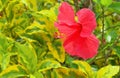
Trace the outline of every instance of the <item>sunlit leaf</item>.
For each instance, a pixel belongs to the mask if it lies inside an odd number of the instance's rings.
[[[5,9],[6,6],[9,0],[0,0],[0,10],[1,12],[4,8]]]
[[[10,45],[12,44],[8,41],[7,37],[6,37],[0,33],[0,57],[1,55],[0,63],[2,70],[6,69],[9,63],[11,54],[9,53],[11,48]]]
[[[43,31],[44,33],[43,29],[44,31],[45,25],[42,25],[36,21],[34,21],[31,25],[26,28],[25,31],[26,33],[30,33],[34,32]]]
[[[118,32],[114,30],[112,31],[107,32],[106,37],[106,41],[108,42],[112,42],[110,41],[114,42],[118,36],[117,33]]]
[[[36,19],[39,19],[37,20],[44,22],[46,26],[46,30],[48,31],[51,36],[53,35],[56,29],[55,30],[54,23],[57,18],[56,14],[57,16],[57,13],[58,5],[55,6],[49,10],[43,10],[37,13],[43,16],[40,17]]]
[[[76,60],[72,62],[74,63],[72,64],[76,64],[78,67],[78,69],[86,74],[88,78],[92,78],[93,76],[93,71],[91,67],[87,62],[83,61]]]
[[[8,50],[6,49],[8,48],[10,44],[8,40],[7,41],[7,37],[5,37],[1,32],[0,34],[0,48],[4,50]],[[7,53],[5,51],[2,52]]]
[[[105,6],[109,6],[112,2],[112,0],[101,0],[101,4]]]
[[[37,0],[22,0],[23,3],[31,10],[37,11],[38,7],[37,9]]]
[[[44,78],[43,74],[40,72],[35,72],[33,75],[37,78]]]
[[[39,66],[39,72],[52,69],[53,68],[57,68],[61,67],[60,63],[54,60],[50,59],[47,59],[43,61],[42,60]]]
[[[14,65],[12,66],[11,66],[6,69],[0,73],[0,78],[10,78],[23,77],[27,75],[26,71],[24,70],[26,69],[19,65]]]
[[[16,42],[16,46],[18,50],[18,54],[20,55],[21,59],[20,61],[27,69],[29,71],[32,73],[36,70],[37,60],[36,52],[35,51],[33,47],[28,43],[24,44],[25,45],[17,43]]]
[[[10,55],[11,57],[10,53],[5,53],[7,54],[3,54],[1,58],[2,58],[1,61],[1,66],[2,70],[5,70],[7,67],[10,61]]]
[[[13,10],[12,10],[15,5],[19,3],[20,2],[15,0],[10,2],[5,10],[6,10],[6,14],[8,22],[11,22],[12,21],[14,17],[14,13]]]
[[[52,74],[52,78],[87,78],[87,77],[84,72],[81,71],[76,69],[68,68],[57,68],[59,69],[54,69],[54,72]]]
[[[61,44],[61,42],[59,40],[58,41],[57,40],[52,44],[52,43],[49,42],[47,43],[48,47],[52,54],[53,54],[54,57],[59,61],[61,62],[64,62],[65,59],[65,52]],[[53,44],[54,44],[54,45]]]
[[[101,1],[99,0],[93,0],[94,2],[99,3]]]
[[[41,14],[50,18],[50,20],[56,21],[55,20],[57,19],[57,15],[56,17],[57,13],[58,5],[55,6],[49,10],[43,10],[39,12]]]
[[[114,2],[108,7],[110,8],[115,12],[116,12],[120,13],[120,8],[119,10],[120,4],[120,2]]]
[[[100,69],[97,73],[97,78],[111,78],[119,72],[120,67],[118,66],[113,66],[110,65],[106,66]]]

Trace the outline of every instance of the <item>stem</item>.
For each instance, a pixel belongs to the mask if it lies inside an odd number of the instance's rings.
[[[103,16],[102,21],[102,44],[104,44],[104,27],[105,29],[104,21],[105,21]],[[104,17],[104,8],[102,6],[102,13]]]
[[[74,4],[76,9],[76,12],[79,10],[78,1],[79,0],[74,0]]]
[[[105,27],[104,20],[105,22],[104,17],[102,17],[102,40],[101,38],[102,42],[102,46],[100,47],[104,47],[104,41],[105,43],[104,34],[104,29]],[[104,66],[108,63],[107,62],[108,55],[104,49],[103,55],[104,54],[105,59]],[[104,16],[104,8],[105,7],[101,6],[102,10],[102,16]]]
[[[89,0],[89,7],[92,11],[93,9],[93,7],[92,0]]]

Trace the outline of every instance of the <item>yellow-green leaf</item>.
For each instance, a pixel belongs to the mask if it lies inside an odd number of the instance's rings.
[[[0,0],[0,11],[2,11],[6,6],[9,0]]]
[[[41,61],[41,62],[39,66],[39,72],[52,69],[53,68],[57,68],[61,67],[60,63],[52,59],[48,59]]]
[[[111,77],[115,75],[119,72],[120,68],[119,66],[113,66],[109,65],[107,66],[106,66],[100,69],[97,73],[97,78],[113,78]]]
[[[14,65],[12,66],[11,66],[7,68],[3,71],[0,73],[0,78],[13,78],[20,77],[28,75],[27,74],[25,70],[26,69],[19,65]]]
[[[91,67],[87,62],[83,61],[76,60],[72,62],[74,63],[72,64],[76,64],[77,65],[79,70],[83,71],[87,76],[88,78],[92,78],[93,76],[93,72]]]
[[[55,59],[56,58],[58,61],[63,62],[64,62],[65,58],[65,52],[60,41],[58,40],[59,41],[56,40],[53,44],[50,42],[47,43],[49,49],[53,55]]]
[[[40,72],[36,72],[33,74],[35,77],[36,78],[44,78],[42,73]]]
[[[101,4],[105,6],[109,6],[112,2],[112,0],[101,0]]]
[[[6,15],[9,23],[10,22],[13,20],[14,16],[14,11],[12,10],[15,5],[19,3],[19,1],[15,0],[11,1],[10,2],[6,8],[5,7]],[[11,25],[11,24],[10,23],[10,25]]]
[[[52,74],[52,78],[87,78],[84,72],[81,71],[76,69],[71,68],[67,68],[63,67],[62,68],[54,69],[54,72]]]
[[[32,73],[36,70],[37,61],[37,57],[36,53],[34,49],[29,43],[25,43],[24,45],[22,44],[16,43],[16,46],[18,50],[18,54],[20,55],[21,59],[20,61],[27,69],[29,71]]]
[[[39,0],[22,0],[23,3],[31,10],[37,11],[37,1]]]
[[[0,56],[0,62],[1,68],[2,70],[6,69],[7,65],[8,66],[10,59],[11,54],[9,53],[11,49],[10,45],[11,47],[11,45],[10,41],[6,38],[8,37],[6,37],[0,33],[0,54],[1,58]]]
[[[55,31],[54,21],[55,22],[57,18],[57,13],[58,5],[55,6],[49,10],[43,10],[39,12],[36,12],[41,15],[43,16],[41,17],[40,17],[37,19],[44,22],[46,26],[46,30],[48,31],[50,35],[53,35]]]

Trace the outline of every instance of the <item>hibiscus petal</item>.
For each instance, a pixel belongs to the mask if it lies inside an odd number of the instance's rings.
[[[67,2],[63,2],[59,9],[58,20],[58,21],[60,24],[64,24],[71,25],[75,23],[75,21],[74,16],[75,18],[73,7],[72,9],[72,5],[71,7]]]
[[[96,26],[96,20],[95,15],[90,9],[84,8],[80,10],[79,10],[76,15],[78,16],[78,21],[82,26],[81,32],[80,35],[82,37],[87,37],[91,35]]]
[[[79,26],[74,25],[76,26],[71,26],[71,27],[67,25],[63,24],[55,23],[55,25],[58,29],[60,33],[64,34],[65,36],[69,36],[70,35],[76,31],[77,31],[77,28],[74,28]]]
[[[78,57],[83,57],[81,58],[86,59],[94,57],[97,53],[97,52],[99,45],[99,41],[93,34],[88,37],[86,38],[79,37],[78,40],[76,40],[74,44],[75,44],[76,47],[75,50],[78,51],[77,54]],[[76,43],[77,43],[77,44],[76,45]]]
[[[66,39],[63,44],[64,47],[66,52],[72,56],[78,55],[77,54],[77,52],[75,50],[75,46],[74,45],[75,41],[79,35],[78,32],[74,32],[73,34],[66,38]]]
[[[67,53],[73,56],[82,57],[80,58],[86,59],[94,57],[97,53],[97,50],[99,45],[99,41],[94,35],[90,35],[88,38],[84,38],[79,36],[80,37],[75,38],[73,38],[77,36],[74,34],[72,34],[74,35],[66,39],[66,41],[64,43],[64,47]]]

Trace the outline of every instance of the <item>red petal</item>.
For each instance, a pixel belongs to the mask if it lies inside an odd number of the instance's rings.
[[[67,2],[63,2],[59,9],[58,20],[58,22],[64,24],[71,25],[75,23],[75,21],[74,16],[75,18],[73,7],[72,9],[72,5],[71,7]]]
[[[79,36],[78,32],[74,32],[73,34],[66,38],[66,39],[63,44],[64,47],[67,53],[73,56],[77,55],[77,51],[76,53],[74,43],[78,36]]]
[[[94,29],[95,29],[96,25],[96,21],[95,14],[89,9],[85,8],[80,10],[77,12],[78,20],[78,22],[82,25],[82,29],[80,35],[82,37],[86,37],[90,36]]]
[[[64,43],[64,47],[67,53],[73,56],[83,57],[81,58],[86,59],[94,57],[97,53],[97,51],[99,44],[99,40],[93,35],[89,36],[91,37],[85,38],[81,37],[75,38],[73,38],[77,36],[74,34],[74,35],[66,39],[66,41]]]
[[[75,32],[75,31],[77,31],[77,28],[75,28],[75,27],[78,27],[76,24],[75,26],[69,26],[64,24],[55,23],[55,25],[58,29],[60,31],[60,33],[63,33],[65,36],[68,36]],[[73,28],[74,27],[74,28]]]
[[[76,45],[76,49],[74,50],[78,51],[77,54],[77,56],[82,57],[84,59],[86,59],[94,57],[97,53],[98,48],[99,44],[99,40],[93,35],[89,36],[91,37],[85,38],[80,38],[77,40],[76,41],[74,44],[76,44]],[[77,44],[75,43],[79,43]]]

